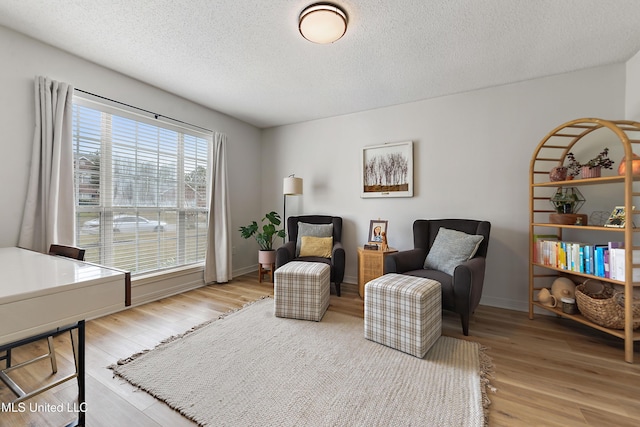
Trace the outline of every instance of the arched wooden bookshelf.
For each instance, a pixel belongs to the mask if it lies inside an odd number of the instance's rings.
[[[617,121],[592,118],[582,118],[565,123],[552,130],[541,141],[533,153],[530,165],[530,221],[529,240],[530,244],[529,281],[529,318],[534,319],[534,308],[538,307],[620,338],[624,340],[624,360],[633,364],[634,354],[634,341],[640,340],[640,330],[633,331],[633,317],[632,304],[634,287],[640,287],[640,282],[633,282],[633,269],[640,269],[640,264],[633,264],[632,251],[627,249],[640,250],[640,228],[633,225],[640,225],[640,211],[632,208],[640,208],[640,189],[634,187],[634,182],[640,183],[640,176],[634,176],[632,162],[634,152],[640,155],[640,123],[633,121]],[[608,241],[625,241],[625,280],[621,281],[553,267],[535,261],[534,245],[537,235],[554,235],[561,241],[563,230],[569,229],[577,231],[584,230],[602,231]],[[596,324],[579,314],[566,314],[559,308],[547,307],[536,300],[538,291],[554,277],[568,274],[576,281],[592,278],[624,287],[625,302],[625,326],[623,330],[611,329]],[[624,190],[624,203],[627,219],[623,228],[612,228],[596,225],[566,225],[549,223],[549,214],[554,212],[548,200],[558,188],[588,186],[593,185],[604,186],[603,191],[607,191],[607,186],[622,186]],[[550,182],[549,173],[553,167],[564,165],[566,156],[590,134],[597,132],[612,132],[623,146],[626,165],[625,175]]]

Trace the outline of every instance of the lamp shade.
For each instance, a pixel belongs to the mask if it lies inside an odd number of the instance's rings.
[[[338,40],[346,33],[347,25],[347,17],[345,12],[335,5],[327,3],[319,3],[310,6],[303,10],[299,18],[299,31],[304,38],[315,43],[323,44],[332,43]]]
[[[302,178],[290,176],[285,178],[283,182],[283,195],[297,195],[302,194],[303,190],[303,180]]]

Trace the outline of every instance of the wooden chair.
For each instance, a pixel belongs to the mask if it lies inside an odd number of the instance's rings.
[[[8,385],[16,394],[24,396],[26,395],[7,375],[7,373],[14,370],[44,359],[50,359],[53,373],[57,373],[57,364],[52,334],[47,336],[48,352],[44,354],[12,366],[11,357],[11,349],[6,350],[5,355],[0,355],[0,361],[5,360],[5,368],[0,371],[0,379]],[[78,260],[84,261],[85,254],[85,250],[77,247],[52,244],[49,250],[49,255],[61,256]],[[71,337],[73,344],[73,334]]]

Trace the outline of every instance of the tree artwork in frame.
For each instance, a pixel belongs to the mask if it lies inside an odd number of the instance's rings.
[[[362,183],[362,198],[397,197],[413,197],[413,158],[412,141],[391,143],[372,146],[367,146],[362,149],[361,171]]]

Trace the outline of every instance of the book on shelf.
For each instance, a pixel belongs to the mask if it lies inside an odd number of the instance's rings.
[[[588,245],[584,245],[583,252],[584,250],[584,273],[586,274],[595,275],[594,247],[595,246],[591,244],[586,244]]]
[[[620,241],[611,241],[607,243],[607,245],[609,249],[618,248],[624,248],[624,242]]]
[[[548,237],[535,240],[533,261],[538,264],[572,272],[576,272],[615,280],[624,281],[626,268],[625,248],[623,242],[609,242],[605,244],[596,244],[580,242],[562,241]],[[640,250],[633,250],[633,264],[640,264]],[[640,282],[640,266],[633,270],[633,282]]]
[[[547,265],[551,265],[551,258],[555,259],[556,255],[551,253],[559,239],[557,235],[547,234],[535,234],[533,237],[533,261],[539,264]],[[554,242],[552,244],[548,242]],[[553,263],[555,266],[555,261]]]
[[[605,254],[608,250],[608,245],[601,244],[593,246],[594,250],[594,275],[600,277],[608,277],[605,274]]]
[[[609,249],[609,260],[610,278],[614,280],[625,281],[626,263],[626,249],[619,247]],[[632,255],[632,264],[640,264],[640,250],[633,250]],[[634,268],[633,267],[632,277],[632,281],[636,282],[640,281],[640,268]]]

